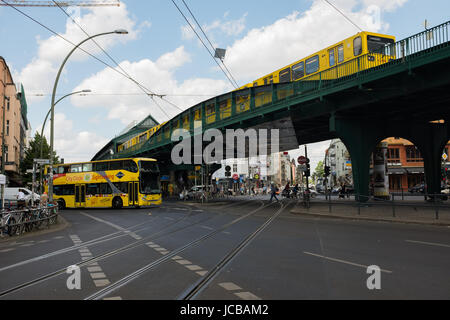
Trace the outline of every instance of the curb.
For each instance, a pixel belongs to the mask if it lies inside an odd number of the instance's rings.
[[[332,218],[348,220],[355,220],[372,221],[391,222],[395,223],[416,224],[424,225],[441,226],[450,226],[450,223],[442,222],[433,222],[414,220],[405,220],[385,218],[376,218],[360,216],[345,216],[329,214],[317,213],[306,212],[298,209],[294,209],[289,212],[295,215],[300,215],[313,217]]]

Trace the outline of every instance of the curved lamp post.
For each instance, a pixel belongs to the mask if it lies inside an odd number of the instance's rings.
[[[49,176],[49,201],[52,202],[53,200],[53,153],[54,131],[54,114],[55,98],[58,82],[62,71],[67,61],[74,51],[78,48],[84,43],[95,37],[111,34],[127,34],[129,32],[123,29],[119,29],[111,32],[102,33],[91,36],[82,41],[71,50],[64,60],[57,74],[53,89],[51,104],[51,116],[50,123],[51,121],[50,136],[50,153]]]
[[[45,128],[46,122],[51,112],[51,110],[50,108],[45,118],[42,127],[41,131],[40,154],[40,159],[44,158],[43,157],[43,133]],[[56,106],[60,101],[69,96],[81,93],[88,93],[92,91],[89,89],[85,89],[83,90],[82,90],[70,93],[62,97],[58,100],[55,102],[54,106]],[[40,169],[40,193],[42,193],[42,169]]]

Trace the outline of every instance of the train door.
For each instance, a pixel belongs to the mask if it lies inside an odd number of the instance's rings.
[[[137,182],[129,182],[128,185],[128,192],[129,206],[133,206],[138,205],[138,191],[139,183]]]
[[[75,185],[75,207],[86,207],[86,185],[84,184],[80,185]]]

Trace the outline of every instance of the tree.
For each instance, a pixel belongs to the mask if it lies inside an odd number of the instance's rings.
[[[324,177],[324,166],[323,161],[319,161],[315,169],[315,173],[314,171],[313,176],[314,180],[318,179],[316,178]]]
[[[35,135],[30,142],[29,147],[25,149],[25,155],[23,159],[20,164],[20,172],[23,178],[24,185],[32,182],[32,173],[26,173],[27,170],[33,168],[33,160],[41,158],[41,153],[40,149],[41,145],[41,141],[43,138],[42,145],[42,150],[43,148],[42,157],[44,159],[50,159],[50,147],[46,140],[45,136],[41,136],[37,131]],[[56,152],[53,152],[53,161],[55,164],[59,163],[59,158],[56,154]],[[37,175],[36,179],[39,179],[39,175]]]

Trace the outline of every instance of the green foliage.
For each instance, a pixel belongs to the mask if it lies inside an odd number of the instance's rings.
[[[25,155],[20,164],[20,172],[23,178],[23,181],[25,185],[29,182],[32,182],[32,174],[30,173],[26,174],[26,170],[33,168],[33,159],[50,159],[50,147],[46,140],[45,136],[41,136],[37,131],[34,137],[30,142],[30,146],[25,150]],[[59,162],[59,158],[56,154],[56,152],[53,152],[53,160],[55,164]],[[41,140],[42,142],[42,158],[41,155]],[[39,179],[39,176],[37,175],[36,179]]]
[[[313,178],[315,179],[320,177],[324,177],[324,166],[323,161],[319,161],[315,169],[315,172],[313,174]]]

